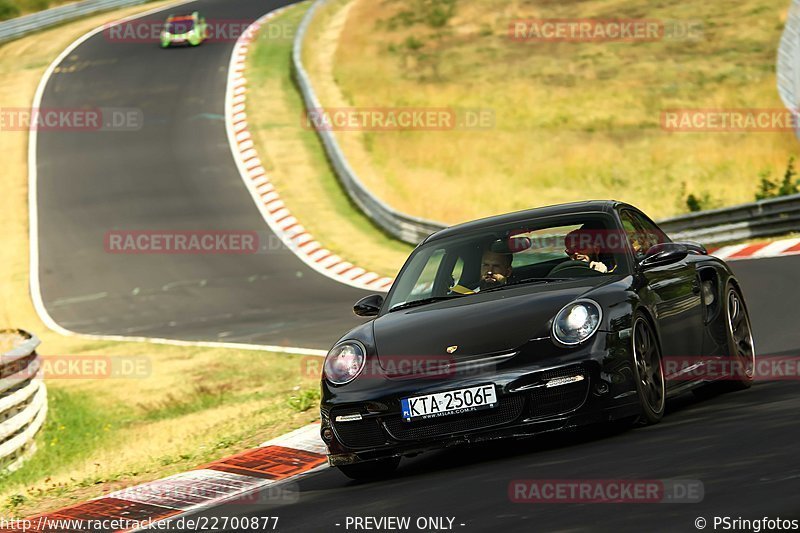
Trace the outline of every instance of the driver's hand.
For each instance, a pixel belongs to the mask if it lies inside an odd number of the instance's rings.
[[[599,262],[593,261],[594,262],[590,262],[590,268],[594,270],[602,273],[606,273],[608,272],[608,268],[607,267],[603,262]]]
[[[504,285],[507,281],[506,276],[496,273],[489,271],[480,281],[480,287],[482,291],[487,289]]]
[[[493,283],[499,284],[503,284],[508,280],[505,276],[501,274],[489,272],[484,278],[484,282],[492,284]]]

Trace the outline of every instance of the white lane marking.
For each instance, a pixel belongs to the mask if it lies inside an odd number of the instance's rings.
[[[326,356],[326,351],[306,348],[244,343],[204,341],[185,341],[161,338],[115,335],[82,334],[70,330],[57,323],[48,312],[43,301],[39,273],[38,204],[37,133],[36,129],[30,129],[28,143],[28,183],[30,284],[31,299],[38,316],[49,329],[59,334],[95,340],[129,342],[138,342],[179,346],[187,346],[259,351],[303,355]],[[52,75],[64,59],[85,42],[108,28],[164,11],[170,10],[181,5],[193,3],[198,0],[179,0],[160,7],[152,9],[102,25],[84,34],[62,51],[46,69],[37,87],[32,104],[33,109],[39,108],[47,85]],[[236,139],[243,141],[251,137],[248,131]],[[226,117],[228,104],[231,95],[226,95]],[[228,131],[229,141],[233,147],[230,130]],[[244,103],[243,95],[238,102]]]
[[[281,436],[272,439],[261,444],[260,447],[270,446],[272,445],[302,450],[325,455],[327,454],[327,448],[320,436],[320,424],[316,422],[303,427]]]
[[[246,122],[237,120],[238,105],[242,104],[246,105],[246,78],[238,67],[246,61],[250,41],[257,37],[257,30],[268,20],[281,13],[285,8],[280,8],[260,18],[245,30],[235,45],[230,57],[225,102],[226,127],[231,151],[242,179],[264,220],[270,228],[298,258],[315,271],[335,281],[361,289],[385,292],[388,288],[385,283],[376,284],[372,282],[366,283],[362,280],[372,277],[361,277],[361,281],[355,281],[356,275],[341,276],[327,268],[324,263],[316,261],[308,255],[322,248],[319,243],[307,246],[302,246],[314,240],[310,235],[304,234],[298,239],[296,230],[290,232],[284,231],[283,218],[291,215],[277,196],[269,195],[269,205],[259,196],[265,191],[259,187],[269,181],[268,176],[259,182],[254,181],[252,161],[258,161],[250,152],[252,146],[243,147],[240,143],[244,140],[251,138]],[[266,174],[259,160],[258,174],[262,176]],[[247,158],[242,152],[247,151]]]
[[[720,259],[725,259],[747,247],[749,245],[743,244],[738,245],[732,245],[723,247],[710,254]]]
[[[785,251],[799,244],[800,244],[800,238],[795,239],[786,239],[773,242],[752,254],[752,258],[772,257],[780,255]]]
[[[273,480],[209,469],[199,469],[178,474],[120,490],[104,496],[106,498],[112,498],[186,511],[224,502],[254,489],[258,489],[273,484]]]

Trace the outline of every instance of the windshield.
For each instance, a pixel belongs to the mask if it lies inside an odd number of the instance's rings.
[[[190,18],[184,19],[174,19],[167,22],[166,29],[167,33],[174,34],[182,34],[186,33],[190,31],[194,28],[194,20]]]
[[[450,298],[466,297],[481,292],[499,290],[518,285],[549,283],[590,276],[605,276],[629,273],[626,233],[617,229],[614,219],[603,212],[555,217],[497,226],[432,241],[416,249],[399,276],[389,297],[388,309],[393,310]]]

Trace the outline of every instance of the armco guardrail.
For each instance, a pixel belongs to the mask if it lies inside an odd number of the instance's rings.
[[[318,127],[317,132],[321,140],[330,162],[335,172],[350,198],[374,223],[393,236],[408,243],[416,244],[432,233],[446,226],[443,224],[408,215],[395,210],[374,196],[363,184],[351,168],[332,132]],[[294,42],[292,63],[294,76],[304,100],[306,109],[313,110],[323,108],[313,89],[306,71],[302,63],[302,45],[309,25],[316,11],[326,0],[318,0],[310,8],[299,26]]]
[[[800,0],[792,0],[778,49],[777,55],[776,70],[777,87],[779,95],[785,106],[792,111],[796,111],[800,106]],[[796,128],[796,134],[800,137],[800,129]]]
[[[21,330],[0,330],[0,341],[10,341],[11,348],[0,355],[0,469],[13,469],[18,467],[27,455],[34,452],[34,438],[44,422],[47,411],[47,394],[45,385],[37,375],[41,366],[41,360],[35,351],[40,342],[38,338]]]
[[[797,194],[719,209],[689,214],[665,220],[659,222],[660,227],[674,238],[679,239],[694,240],[707,244],[713,244],[786,234],[793,231],[800,231],[800,194]]]
[[[148,0],[84,0],[35,13],[0,22],[0,43],[40,30],[84,16],[108,10],[144,3]]]
[[[794,231],[800,231],[800,194],[726,208],[684,215],[661,221],[660,226],[674,238],[699,241],[705,244],[714,244],[752,238],[775,236]],[[417,244],[429,234],[443,228],[443,224],[413,217],[396,211],[372,195],[354,173],[331,131],[321,128],[317,130],[333,168],[351,199],[374,223],[399,239],[412,244]],[[307,29],[317,9],[328,0],[316,0],[305,16],[295,37],[292,62],[295,77],[308,111],[323,108],[311,86],[310,80],[302,64],[302,48]],[[787,42],[796,43],[800,57],[800,27],[797,33],[783,39]],[[800,26],[800,11],[793,10],[791,20],[796,20]],[[796,66],[797,72],[797,87],[800,92],[800,66]],[[800,5],[800,0],[794,0],[794,4]]]

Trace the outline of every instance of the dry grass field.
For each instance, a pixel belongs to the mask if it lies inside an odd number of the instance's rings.
[[[687,195],[699,197],[704,208],[752,201],[762,175],[782,176],[790,156],[797,154],[797,141],[791,132],[747,133],[706,133],[665,131],[661,125],[662,112],[669,109],[783,108],[776,91],[775,58],[788,3],[783,0],[741,0],[658,2],[644,0],[538,1],[529,0],[340,0],[331,2],[312,27],[305,53],[312,77],[325,107],[438,107],[487,110],[495,117],[492,127],[441,131],[336,132],[357,173],[378,196],[404,212],[450,223],[528,207],[591,198],[614,198],[636,204],[657,219],[687,212]],[[517,19],[653,19],[667,22],[668,28],[691,28],[692,38],[669,37],[649,42],[523,42],[509,38],[509,24]]]

